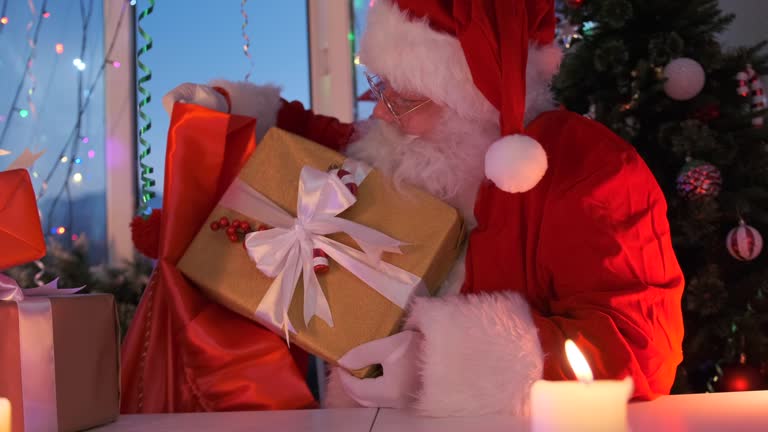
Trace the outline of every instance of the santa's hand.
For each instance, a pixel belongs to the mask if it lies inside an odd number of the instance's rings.
[[[383,368],[383,375],[376,378],[359,379],[340,369],[341,384],[349,396],[361,405],[368,407],[404,408],[414,399],[419,388],[417,357],[421,347],[422,335],[414,331],[403,331],[392,336],[367,343],[352,349],[339,360],[339,364],[346,369],[353,370],[376,364],[381,364]]]
[[[220,112],[229,112],[229,107],[226,98],[220,93],[210,86],[190,83],[183,83],[172,90],[165,95],[162,100],[162,104],[167,113],[171,115],[175,102],[193,104],[205,107]]]

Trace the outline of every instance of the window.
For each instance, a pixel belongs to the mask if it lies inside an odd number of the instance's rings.
[[[246,41],[243,36],[244,19],[240,9],[241,2],[214,2],[207,0],[187,0],[183,2],[157,2],[153,12],[138,24],[152,37],[153,48],[140,58],[151,69],[152,78],[145,86],[152,96],[152,102],[143,110],[151,117],[152,127],[145,136],[153,150],[147,161],[155,170],[157,198],[152,202],[152,207],[161,207],[166,137],[170,119],[161,105],[162,96],[178,85],[185,82],[205,84],[214,79],[244,80],[252,65],[242,49]],[[248,81],[257,84],[277,84],[283,88],[283,97],[289,100],[298,100],[308,107],[310,102],[309,67],[306,2],[302,0],[288,0],[277,2],[247,2],[245,6],[248,22],[245,31],[250,41],[249,51],[254,65]],[[136,39],[137,50],[145,43],[137,32]],[[145,6],[146,1],[137,1],[137,15]],[[143,73],[137,69],[137,78]]]
[[[104,46],[103,10],[101,1],[85,0],[78,5],[73,2],[47,2],[47,10],[41,10],[40,2],[4,2],[3,22],[0,26],[0,124],[0,148],[12,153],[0,157],[0,171],[26,149],[36,153],[45,151],[30,170],[36,191],[44,231],[66,246],[83,235],[88,238],[92,257],[98,261],[105,254],[105,221],[104,96],[103,80]]]
[[[363,65],[358,64],[357,57],[355,56],[355,89],[357,97],[355,110],[356,120],[362,120],[366,119],[371,115],[376,102],[375,100],[370,100],[366,97],[369,87],[367,80],[364,74],[365,69]],[[353,19],[352,20],[355,36],[354,51],[356,55],[359,51],[360,47],[360,39],[365,30],[365,26],[367,18],[367,12],[373,4],[375,0],[352,0]]]

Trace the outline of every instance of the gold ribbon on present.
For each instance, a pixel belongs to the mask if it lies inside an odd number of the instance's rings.
[[[329,306],[313,268],[313,250],[318,247],[339,264],[393,303],[404,309],[412,295],[423,288],[421,278],[382,260],[383,252],[401,253],[402,242],[373,229],[336,216],[355,204],[356,198],[338,177],[306,165],[301,169],[295,218],[239,178],[234,181],[218,204],[275,228],[249,233],[245,238],[245,246],[250,257],[261,272],[274,280],[256,309],[256,318],[284,330],[288,341],[288,331],[295,332],[287,313],[299,279],[303,275],[304,297],[304,320],[307,325],[313,316],[317,316],[332,327],[333,321]],[[352,173],[358,185],[371,170],[367,165],[348,159],[344,164],[344,169]],[[357,243],[363,252],[331,239],[326,235],[344,232]]]

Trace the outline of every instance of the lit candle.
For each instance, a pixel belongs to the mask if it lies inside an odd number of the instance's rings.
[[[11,432],[11,405],[9,400],[5,398],[0,398],[0,432]]]
[[[533,432],[543,432],[566,431],[574,432],[587,431],[627,431],[627,403],[633,392],[633,382],[630,376],[622,380],[593,380],[592,371],[583,355],[571,340],[567,340],[565,344],[566,356],[579,381],[550,381],[540,380],[534,383],[531,389],[531,415]]]

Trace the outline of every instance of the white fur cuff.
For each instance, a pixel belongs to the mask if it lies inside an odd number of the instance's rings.
[[[323,408],[361,408],[363,407],[346,394],[341,382],[339,367],[334,366],[330,368],[326,383],[326,391],[322,398],[321,404]]]
[[[282,106],[281,91],[279,87],[271,85],[265,85],[261,86],[246,82],[238,82],[223,80],[215,80],[208,83],[212,86],[217,86],[222,88],[228,92],[232,104],[231,109],[231,113],[255,118],[257,119],[256,131],[257,142],[261,140],[268,130],[276,124],[278,113]]]
[[[437,298],[418,298],[414,300],[406,328],[419,330],[425,336],[420,360],[421,364],[422,389],[415,407],[421,414],[431,416],[467,416],[500,413],[523,414],[527,412],[530,386],[543,375],[543,354],[528,304],[519,294],[511,292]]]

